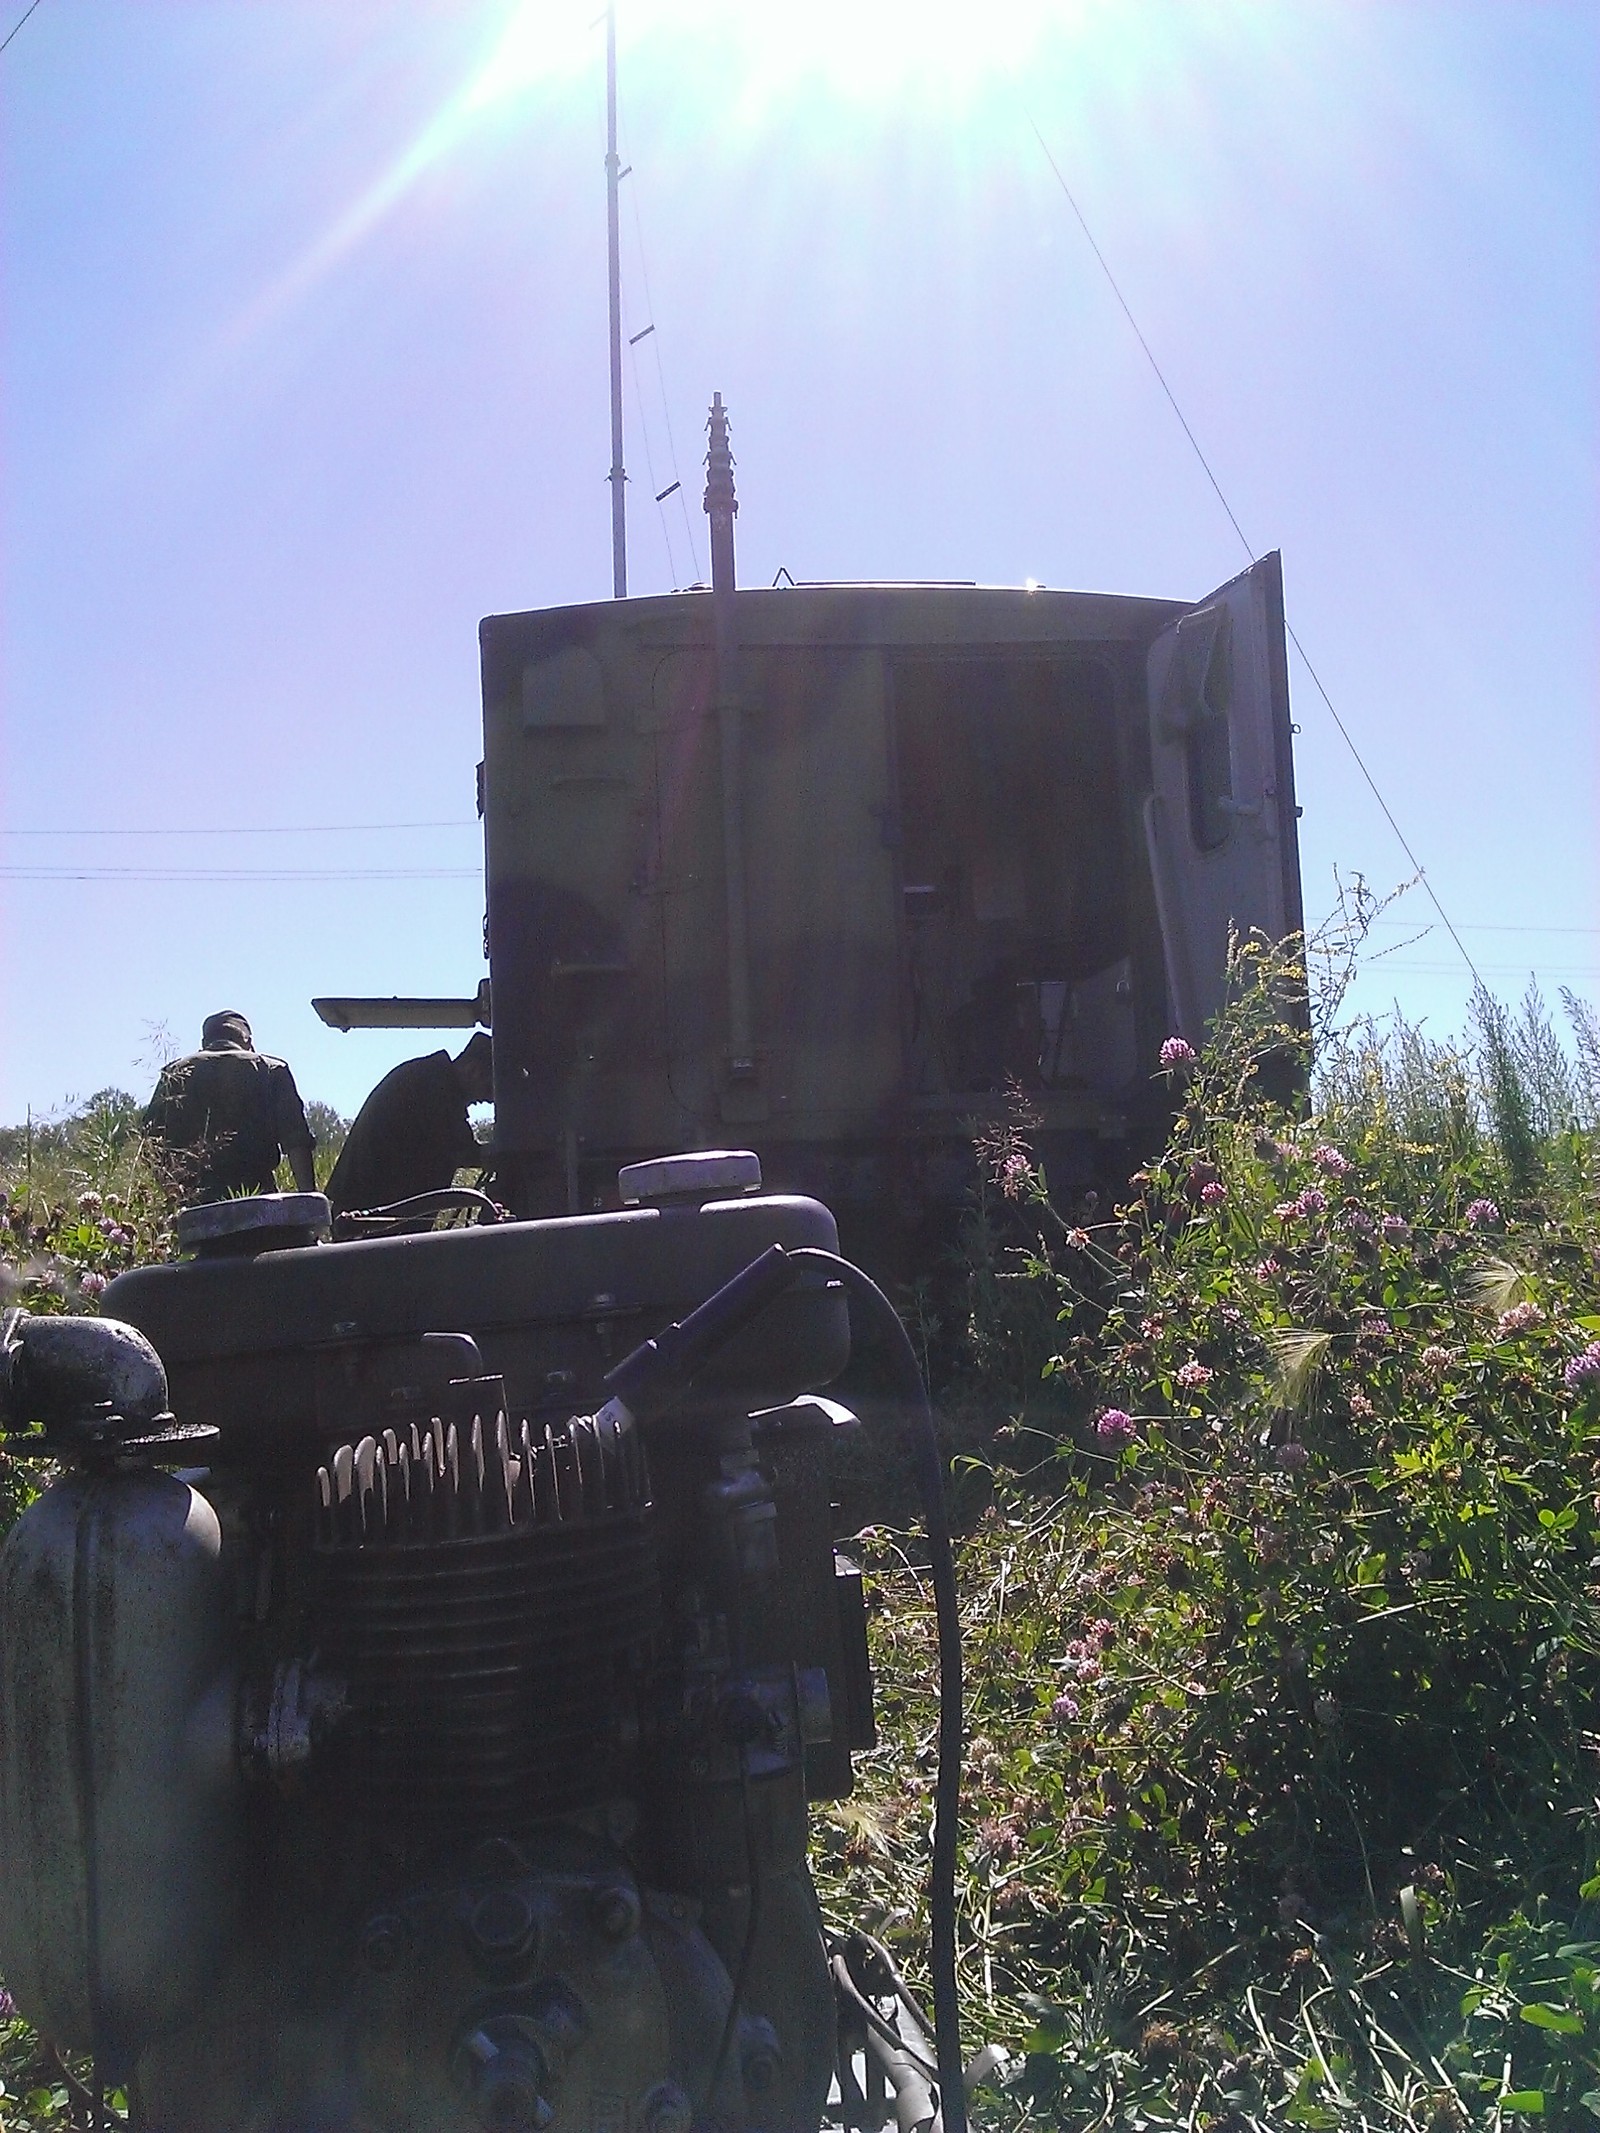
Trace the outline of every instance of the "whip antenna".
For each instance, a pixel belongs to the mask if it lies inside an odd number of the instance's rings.
[[[620,168],[617,131],[616,21],[614,0],[609,0],[605,11],[607,142],[606,156],[610,378],[611,464],[610,470],[614,598],[625,598],[627,589],[626,548],[626,475],[624,465],[619,209]]]

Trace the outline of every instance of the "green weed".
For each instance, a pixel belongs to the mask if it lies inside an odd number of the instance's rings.
[[[1592,1114],[1551,1062],[1549,1024],[1533,1002],[1500,1024],[1501,1048],[1433,1047],[1415,1031],[1324,1033],[1313,1114],[1265,1093],[1304,1035],[1291,1011],[1296,967],[1247,947],[1230,1012],[1202,1057],[1173,1063],[1177,1117],[1168,1147],[1112,1219],[1053,1222],[1021,1128],[990,1150],[984,1261],[982,1351],[1017,1378],[1048,1298],[1057,1341],[988,1448],[992,1505],[961,1543],[970,1704],[962,1978],[969,2032],[1012,2053],[992,2112],[1076,2128],[1390,2127],[1437,2133],[1473,2126],[1600,2124],[1600,2033],[1595,2001],[1600,1656],[1600,1221]],[[913,1539],[869,1535],[882,1744],[824,1827],[824,1901],[840,1920],[861,1916],[915,1964],[923,1939],[933,1713],[930,1608]]]

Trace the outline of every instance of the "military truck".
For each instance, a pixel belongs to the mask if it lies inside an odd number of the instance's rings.
[[[491,1020],[495,1038],[495,1162],[502,1196],[519,1215],[588,1211],[615,1204],[618,1167],[665,1153],[730,1146],[756,1151],[768,1189],[814,1194],[835,1210],[846,1238],[880,1265],[910,1259],[970,1183],[974,1133],[1022,1105],[1056,1191],[1120,1182],[1160,1135],[1169,1098],[1157,1053],[1173,1033],[1198,1045],[1222,998],[1230,928],[1282,939],[1302,926],[1280,559],[1272,553],[1200,602],[965,584],[796,584],[734,589],[731,481],[719,463],[715,410],[711,462],[713,588],[491,617],[481,623],[488,984],[463,1002],[319,1001],[338,1026]]]

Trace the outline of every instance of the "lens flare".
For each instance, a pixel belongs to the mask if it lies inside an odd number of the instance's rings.
[[[746,0],[619,0],[617,30],[625,105],[647,100],[665,138],[710,164],[719,145],[747,150],[768,140],[842,156],[884,136],[935,141],[941,153],[981,165],[1001,131],[1016,132],[1037,93],[1089,158],[1106,129],[1148,144],[1150,110],[1165,105],[1164,143],[1168,162],[1181,169],[1182,73],[1197,39],[1260,38],[1274,17],[1258,0],[1215,0],[1215,11],[1132,8],[1118,0],[813,0],[785,9]],[[417,132],[232,324],[224,343],[245,343],[299,302],[389,218],[430,173],[467,150],[511,149],[531,122],[598,96],[604,47],[601,0],[513,0],[483,9],[479,52]]]
[[[737,0],[625,0],[618,17],[624,61],[648,70],[653,96],[689,100],[710,72],[721,85],[724,117],[731,102],[745,125],[772,123],[798,103],[817,116],[823,108],[892,102],[949,109],[1023,66],[1051,26],[1059,30],[1067,12],[1058,0],[1004,0],[985,10],[961,0],[807,0],[806,7],[782,11]],[[592,0],[518,0],[489,19],[483,55],[411,141],[236,318],[223,340],[236,347],[251,340],[304,297],[390,216],[425,176],[481,129],[517,116],[539,97],[573,91],[601,65],[602,43]]]
[[[782,9],[745,0],[624,0],[618,11],[618,41],[625,57],[647,46],[654,61],[675,47],[686,70],[708,46],[716,47],[721,68],[740,74],[752,95],[776,104],[825,93],[845,103],[931,95],[948,104],[978,93],[991,78],[1020,72],[1046,35],[1103,8],[1103,0],[1001,0],[986,8],[967,0],[806,0],[806,5]],[[593,7],[564,0],[521,0],[502,20],[495,43],[467,94],[473,110],[568,76],[594,62]]]

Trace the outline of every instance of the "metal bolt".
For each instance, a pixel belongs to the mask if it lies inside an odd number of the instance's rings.
[[[589,2020],[582,2003],[561,1983],[552,1981],[537,1990],[531,1997],[529,2018],[538,2032],[548,2062],[558,2066],[578,2048],[589,2031]]]
[[[639,1929],[642,1914],[639,1896],[633,1888],[625,1884],[613,1884],[596,1892],[592,1907],[593,1922],[604,1939],[619,1944],[632,1938]]]
[[[693,2117],[692,2105],[684,2090],[675,2083],[665,2081],[649,2091],[640,2106],[640,2122],[644,2133],[689,2133]]]
[[[541,2133],[555,2115],[542,2093],[546,2071],[539,2048],[510,2022],[498,2018],[466,2035],[456,2053],[457,2079],[468,2092],[485,2133]]]
[[[368,1967],[379,1972],[388,1972],[396,1967],[405,1953],[409,1935],[405,1921],[396,1914],[378,1914],[369,1921],[362,1935],[361,1955]]]
[[[555,2113],[538,2089],[530,2069],[498,2063],[486,2072],[476,2089],[480,2123],[488,2133],[537,2133],[551,2122]],[[513,2055],[501,2053],[500,2063]]]
[[[516,1890],[502,1887],[489,1890],[474,1905],[468,1924],[468,1935],[473,1954],[485,1965],[500,1968],[520,1962],[531,1950],[536,1934],[537,1921],[533,1907],[527,1896]]]

